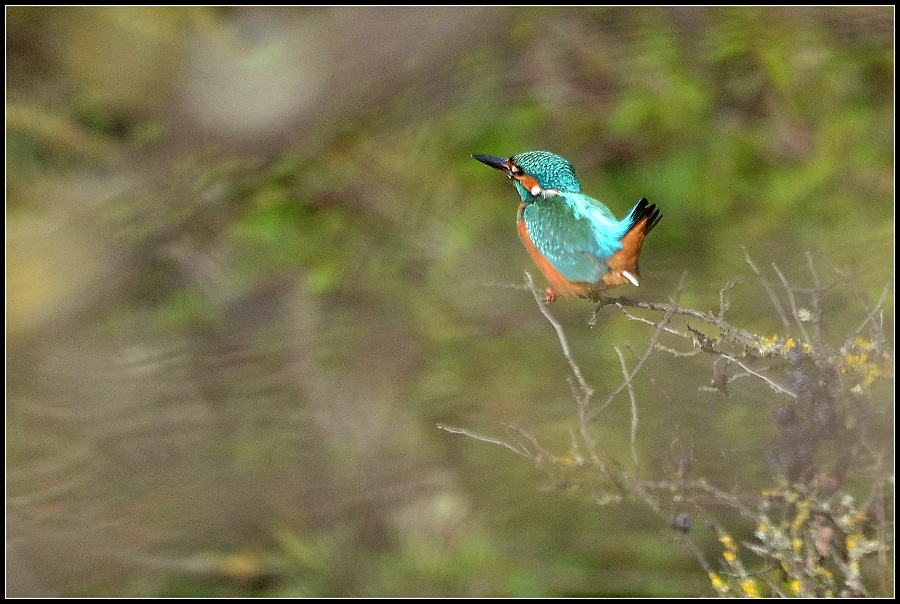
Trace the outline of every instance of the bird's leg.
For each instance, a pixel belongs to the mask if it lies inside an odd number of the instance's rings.
[[[558,294],[551,287],[547,287],[545,297],[545,303],[549,304],[554,302],[558,299]]]
[[[585,297],[592,302],[600,302],[608,296],[603,295],[603,290],[598,288],[592,288]]]
[[[604,306],[614,303],[617,298],[615,298],[606,293],[605,289],[596,289],[591,292],[589,299],[593,302],[598,303],[598,310]]]

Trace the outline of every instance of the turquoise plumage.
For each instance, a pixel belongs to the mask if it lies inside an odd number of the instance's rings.
[[[581,185],[570,162],[564,158],[548,151],[529,151],[507,159],[483,155],[472,155],[475,159],[504,172],[512,179],[521,198],[517,223],[520,237],[535,262],[552,285],[547,291],[548,302],[560,295],[569,295],[598,300],[601,290],[628,282],[638,286],[638,260],[644,237],[658,222],[661,217],[655,205],[649,204],[645,198],[640,200],[623,220],[618,220],[608,207],[599,201],[581,193]]]

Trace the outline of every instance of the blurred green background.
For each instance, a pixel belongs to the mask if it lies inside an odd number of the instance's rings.
[[[823,275],[850,274],[855,291],[876,300],[894,271],[894,8],[10,8],[7,14],[7,595],[41,596],[704,596],[716,594],[694,557],[674,540],[668,524],[638,504],[598,507],[589,494],[567,493],[510,451],[437,429],[443,423],[502,438],[505,423],[525,427],[557,454],[567,452],[576,412],[557,338],[521,284],[531,264],[515,232],[516,194],[506,178],[471,159],[472,152],[506,156],[532,149],[550,149],[572,160],[586,191],[622,215],[644,195],[665,214],[643,248],[641,290],[623,287],[617,294],[665,302],[686,271],[682,304],[715,311],[724,282],[740,277],[728,319],[765,336],[784,329],[744,261],[743,245],[761,268],[776,263],[794,283],[810,286],[807,251]],[[638,439],[645,476],[666,476],[686,450],[703,476],[724,490],[760,488],[774,480],[764,456],[773,439],[771,390],[742,388],[729,400],[698,389],[709,383],[709,361],[653,356],[635,382],[642,416]],[[652,331],[607,307],[590,329],[591,303],[565,299],[552,306],[591,385],[604,394],[623,379],[612,344],[641,353]],[[594,436],[609,456],[629,460],[629,406],[622,396],[605,412]],[[828,302],[835,347],[865,316],[852,293],[838,292]],[[716,556],[715,534],[698,527],[697,542]]]

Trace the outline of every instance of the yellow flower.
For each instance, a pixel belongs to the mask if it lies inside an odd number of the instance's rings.
[[[709,576],[712,586],[718,591],[723,594],[729,592],[729,587],[718,574],[713,572],[709,572]]]
[[[854,341],[854,346],[861,349],[866,350],[871,350],[873,346],[872,342],[858,336]]]
[[[735,552],[737,551],[737,547],[734,542],[733,538],[728,534],[724,532],[720,534],[719,539],[725,548],[730,551]]]

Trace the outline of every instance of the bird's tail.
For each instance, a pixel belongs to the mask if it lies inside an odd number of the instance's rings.
[[[628,282],[636,286],[639,285],[639,268],[638,263],[644,238],[658,223],[662,216],[655,204],[650,204],[646,198],[642,198],[635,205],[624,221],[628,225],[628,229],[621,240],[622,248],[615,253],[606,263],[610,270],[602,277],[608,287],[618,285]]]
[[[655,204],[650,204],[646,198],[641,198],[633,208],[626,219],[630,224],[628,232],[634,229],[642,219],[646,217],[647,221],[646,225],[643,229],[644,236],[651,231],[658,223],[662,216]],[[629,235],[626,233],[625,238]]]

